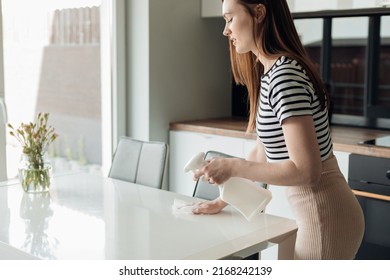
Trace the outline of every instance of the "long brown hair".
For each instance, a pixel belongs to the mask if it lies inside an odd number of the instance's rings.
[[[320,101],[322,109],[326,108],[328,99],[326,89],[318,71],[312,62],[300,40],[287,4],[286,0],[235,0],[240,4],[247,8],[249,14],[253,16],[254,27],[253,32],[254,39],[261,54],[268,57],[285,56],[295,60],[303,66],[314,87],[316,93]],[[254,131],[256,124],[256,114],[259,100],[260,82],[260,78],[264,71],[262,64],[258,62],[256,55],[251,52],[243,54],[238,54],[232,42],[229,39],[231,66],[234,79],[237,84],[245,85],[248,91],[249,107],[249,120],[247,132]],[[266,14],[263,21],[257,24],[254,6],[254,4],[263,4],[266,9]]]

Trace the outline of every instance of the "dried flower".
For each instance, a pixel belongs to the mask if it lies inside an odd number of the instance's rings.
[[[38,156],[42,156],[47,150],[49,146],[59,135],[55,133],[55,129],[51,126],[48,126],[48,121],[49,113],[39,113],[37,117],[37,123],[33,123],[31,122],[27,124],[21,123],[21,125],[16,129],[10,124],[7,125],[10,130],[10,135],[14,136],[18,141],[21,145],[23,149],[23,153],[32,157]]]
[[[27,124],[22,123],[16,130],[11,124],[7,124],[10,131],[10,135],[16,138],[21,145],[24,156],[28,159],[26,168],[19,169],[19,174],[23,188],[26,190],[31,184],[36,190],[39,186],[48,187],[50,183],[49,170],[45,169],[45,163],[43,157],[49,146],[58,136],[53,127],[48,125],[48,121],[49,113],[39,113],[37,117],[37,122],[33,123],[31,122]]]

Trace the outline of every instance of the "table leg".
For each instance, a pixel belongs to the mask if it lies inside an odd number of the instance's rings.
[[[296,229],[295,231],[287,233],[274,239],[270,240],[272,242],[277,244],[278,246],[278,250],[277,254],[278,254],[277,258],[280,260],[293,260],[294,258],[295,244],[297,233]]]

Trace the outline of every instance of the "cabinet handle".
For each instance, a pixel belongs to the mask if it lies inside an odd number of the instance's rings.
[[[364,197],[376,199],[386,201],[390,201],[390,196],[378,194],[376,194],[368,192],[360,191],[356,190],[352,190],[352,191],[355,195]]]

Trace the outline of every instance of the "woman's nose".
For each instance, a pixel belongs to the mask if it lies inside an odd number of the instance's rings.
[[[230,32],[228,28],[227,27],[226,25],[223,31],[223,35],[225,36],[229,36]]]

